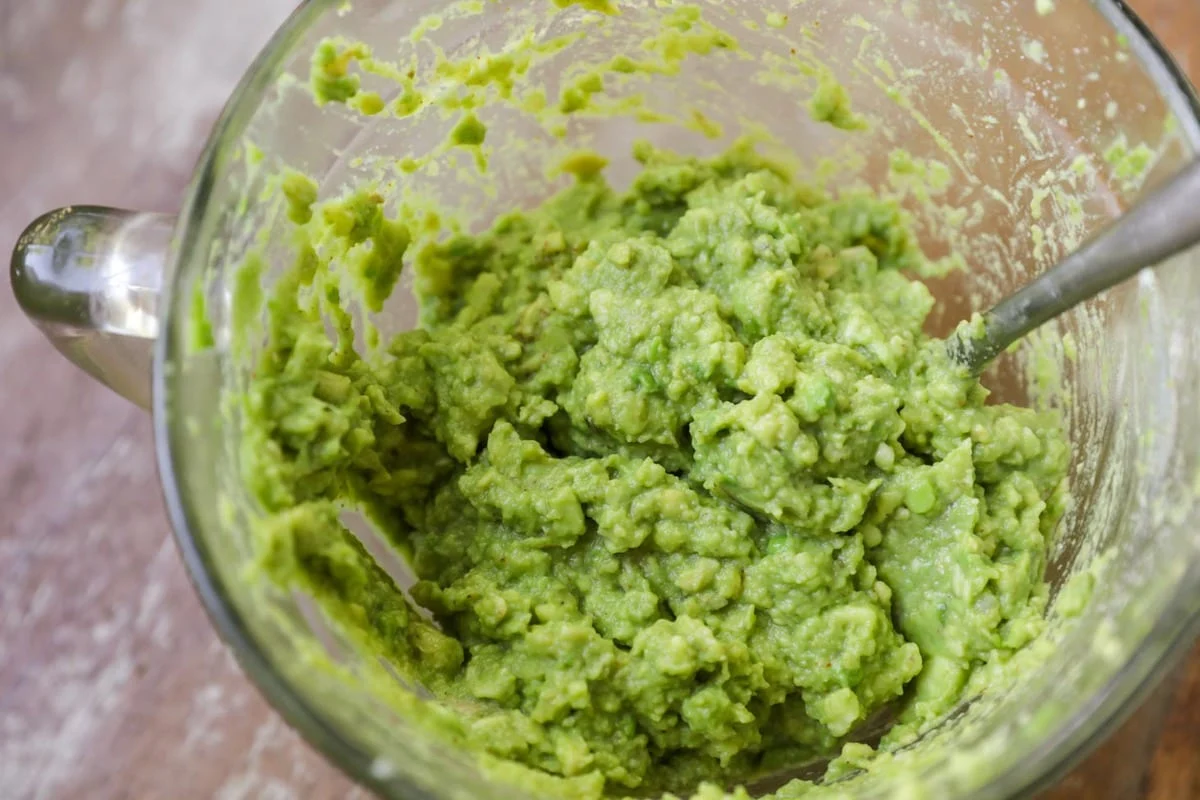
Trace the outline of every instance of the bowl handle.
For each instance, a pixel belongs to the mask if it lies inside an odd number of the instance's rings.
[[[154,343],[159,331],[160,293],[175,222],[174,216],[90,206],[73,206],[51,212],[34,221],[20,237],[12,255],[11,274],[13,292],[21,308],[63,355],[110,388],[143,408],[149,408]]]

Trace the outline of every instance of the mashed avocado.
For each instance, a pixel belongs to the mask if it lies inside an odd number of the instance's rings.
[[[1067,452],[1057,418],[1027,409],[986,403],[987,391],[952,365],[942,343],[921,332],[934,298],[911,274],[924,260],[897,205],[867,193],[824,198],[742,148],[710,161],[638,147],[643,169],[627,192],[616,193],[597,169],[578,170],[575,185],[534,211],[508,214],[482,235],[459,234],[416,248],[407,221],[386,217],[381,196],[360,192],[322,203],[300,177],[288,175],[288,212],[304,243],[298,264],[268,293],[269,343],[245,398],[243,462],[265,516],[259,526],[266,568],[278,579],[307,589],[347,629],[458,714],[455,735],[475,749],[561,779],[554,792],[583,797],[692,791],[705,782],[731,785],[830,754],[884,718],[911,733],[960,704],[974,668],[1005,659],[1041,631],[1047,596],[1043,575],[1048,539],[1061,509]],[[413,262],[422,323],[366,356],[357,349],[335,273],[352,275],[375,310],[392,291],[405,255]],[[339,520],[346,508],[367,513],[417,573],[411,595],[435,620],[428,622]],[[342,92],[344,72],[330,56],[328,92]]]

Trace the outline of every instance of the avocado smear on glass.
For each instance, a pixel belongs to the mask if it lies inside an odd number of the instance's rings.
[[[1048,541],[1064,503],[1067,448],[1058,416],[1009,405],[986,405],[987,390],[950,363],[942,343],[921,331],[935,300],[917,279],[924,258],[897,204],[863,192],[830,198],[803,187],[743,146],[710,161],[640,147],[642,170],[626,193],[615,192],[597,169],[581,170],[574,185],[535,210],[509,213],[480,235],[457,234],[418,248],[408,222],[386,217],[383,197],[362,191],[319,203],[302,175],[287,176],[288,211],[303,243],[298,262],[267,293],[268,342],[243,401],[243,465],[264,516],[259,525],[266,571],[306,590],[355,637],[456,711],[455,736],[475,750],[529,768],[552,792],[571,797],[646,795],[730,786],[832,754],[863,731],[894,719],[892,737],[910,736],[968,699],[975,667],[1007,658],[1043,631],[1047,592],[1044,574]],[[352,276],[374,311],[392,294],[405,256],[412,262],[421,324],[364,354],[338,292],[338,273]],[[422,616],[339,519],[348,508],[370,516],[417,573],[411,595],[435,620]],[[806,791],[799,781],[778,796]]]

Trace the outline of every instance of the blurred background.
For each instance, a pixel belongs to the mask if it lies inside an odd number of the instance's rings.
[[[65,362],[21,315],[6,284],[0,291],[0,798],[222,798],[366,798],[301,742],[265,704],[217,639],[193,593],[169,535],[155,471],[149,418]],[[43,211],[74,202],[174,212],[205,137],[236,81],[270,34],[297,4],[293,0],[0,0],[0,253],[7,255],[24,225]],[[1121,760],[1143,752],[1147,757],[1114,773],[1115,747],[1102,752],[1066,782],[1054,797],[1087,798],[1094,781],[1128,780],[1131,794],[1155,800],[1200,799],[1200,647],[1176,684],[1164,688],[1122,733]],[[1134,0],[1130,2],[1192,77],[1200,80],[1200,0]]]

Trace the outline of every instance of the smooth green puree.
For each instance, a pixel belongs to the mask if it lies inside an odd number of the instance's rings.
[[[448,734],[465,748],[523,766],[541,791],[573,797],[690,793],[706,782],[726,787],[837,753],[844,742],[896,721],[887,743],[921,729],[972,696],[971,676],[983,665],[1004,661],[1043,630],[1047,593],[1043,577],[1048,540],[1062,507],[1067,450],[1057,416],[1008,405],[985,405],[988,391],[949,362],[942,343],[921,331],[934,297],[913,275],[924,260],[896,203],[860,192],[830,198],[798,185],[744,147],[707,162],[638,146],[643,169],[627,192],[615,193],[596,169],[581,170],[573,186],[535,210],[508,214],[482,235],[457,234],[417,249],[407,223],[385,217],[382,197],[361,192],[319,204],[301,176],[284,183],[304,244],[300,262],[268,293],[269,343],[245,399],[244,456],[252,489],[264,508],[265,566],[274,577],[309,590],[344,628],[451,709]],[[335,262],[358,280],[371,307],[382,307],[411,248],[421,325],[363,356],[324,264]],[[345,509],[360,509],[378,524],[419,577],[411,595],[436,621],[426,621],[338,518]],[[796,781],[779,796],[803,793],[811,785]]]

